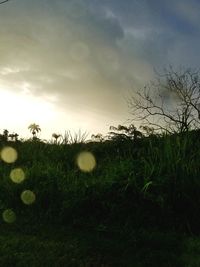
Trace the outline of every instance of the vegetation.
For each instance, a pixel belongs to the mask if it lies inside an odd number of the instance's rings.
[[[0,211],[2,215],[0,242],[0,266],[36,266],[112,267],[144,267],[148,266],[177,267],[196,267],[200,265],[199,248],[200,222],[199,212],[200,200],[200,167],[199,163],[200,153],[199,107],[200,97],[200,80],[198,74],[187,70],[178,74],[171,69],[165,75],[150,87],[131,98],[130,105],[134,116],[138,117],[144,123],[137,129],[134,124],[111,126],[107,137],[100,134],[92,135],[91,140],[87,140],[87,132],[73,135],[68,131],[63,135],[52,133],[53,141],[44,142],[36,136],[41,130],[40,125],[33,123],[28,127],[33,137],[29,140],[19,141],[17,134],[11,134],[5,129],[0,137],[0,174]],[[157,97],[153,97],[149,91],[158,88]]]
[[[171,133],[180,132],[185,132],[190,130],[199,128],[200,118],[200,75],[199,71],[181,68],[179,71],[176,71],[171,67],[165,70],[164,74],[158,74],[156,80],[145,86],[143,90],[140,90],[129,98],[128,102],[134,121],[138,120],[148,126],[153,126],[155,130]]]
[[[128,135],[126,129],[138,130],[132,126],[126,128],[120,127],[111,128],[117,132],[113,138],[106,138],[100,142],[92,142],[56,143],[45,143],[40,140],[14,141],[9,140],[1,142],[0,181],[0,209],[2,213],[0,243],[0,266],[91,266],[117,266],[122,267],[131,266],[182,266],[200,266],[199,247],[200,220],[198,215],[200,202],[199,163],[200,151],[199,130],[182,133],[157,135],[152,133],[151,129],[144,128],[144,133],[134,138],[124,138],[124,135],[116,138],[117,133],[121,134],[121,129]],[[96,163],[90,168],[80,168],[77,158],[82,151],[86,151],[95,157]],[[5,151],[5,147],[11,147],[16,150],[18,156],[16,160],[6,160],[7,152],[9,157],[12,149]],[[80,164],[90,164],[94,162],[89,157]]]
[[[33,135],[33,139],[34,139],[38,138],[36,137],[37,133],[39,133],[41,130],[40,126],[34,123],[32,124],[30,124],[28,128],[32,134]]]
[[[59,134],[53,133],[52,136],[55,140],[54,141],[57,145],[59,141],[57,141],[61,138],[61,134]]]

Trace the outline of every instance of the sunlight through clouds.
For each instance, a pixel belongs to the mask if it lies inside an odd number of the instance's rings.
[[[0,90],[0,113],[5,115],[1,117],[1,122],[4,128],[12,129],[14,131],[26,128],[26,126],[30,124],[30,121],[38,121],[40,125],[43,125],[44,127],[49,124],[54,120],[55,120],[58,113],[55,109],[53,104],[52,104],[50,96],[45,101],[45,97],[34,97],[29,93],[30,91],[26,85],[26,88],[24,87],[22,92],[18,93],[11,92],[10,90]]]
[[[52,116],[54,116],[53,112],[53,108],[51,104],[39,98],[31,96],[25,95],[22,93],[17,94],[8,90],[7,91],[3,90],[0,90],[0,97],[4,100],[0,102],[0,112],[5,114],[5,120],[11,120],[11,118],[14,123],[14,119],[18,120],[23,117],[23,120],[30,121],[38,118],[43,120],[47,120],[51,119]]]
[[[5,115],[0,119],[3,126],[14,131],[18,128],[23,129],[32,121],[37,121],[45,131],[41,132],[47,136],[48,129],[54,124],[55,130],[64,131],[63,122],[58,110],[63,109],[66,118],[71,117],[66,123],[68,129],[73,129],[75,123],[86,122],[94,133],[98,127],[97,132],[106,131],[114,119],[118,125],[130,118],[125,99],[130,91],[134,93],[152,79],[154,75],[154,70],[169,65],[182,65],[199,66],[199,16],[198,12],[199,4],[198,0],[165,2],[155,0],[151,2],[130,0],[125,1],[117,0],[85,1],[87,0],[29,1],[21,1],[14,1],[0,9],[1,24],[0,33],[1,38],[0,47],[0,112]],[[92,115],[98,123],[89,122]],[[85,111],[89,112],[89,116],[85,116]],[[57,100],[52,99],[56,96]]]

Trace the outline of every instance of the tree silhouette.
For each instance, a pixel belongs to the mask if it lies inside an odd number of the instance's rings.
[[[33,135],[33,139],[36,138],[36,134],[40,132],[41,130],[40,126],[34,123],[32,124],[30,124],[28,128],[32,134]]]
[[[132,124],[128,126],[129,127],[122,125],[118,125],[117,127],[113,126],[109,126],[111,127],[108,129],[112,130],[109,132],[109,135],[110,139],[115,140],[137,140],[135,139],[140,138],[144,135],[139,131],[138,131],[136,127]]]
[[[55,140],[56,145],[58,143],[58,139],[61,138],[61,134],[59,134],[53,133],[52,136]]]
[[[128,104],[134,121],[139,121],[149,127],[153,127],[157,131],[164,131],[169,133],[180,132],[185,132],[191,129],[198,129],[200,124],[200,76],[198,71],[193,71],[190,69],[181,69],[175,72],[171,66],[169,69],[165,69],[165,73],[163,75],[157,74],[158,75],[157,79],[146,86],[141,90],[132,95],[128,100]]]
[[[17,141],[18,140],[18,136],[20,136],[16,133],[12,133],[14,134],[9,134],[8,137],[10,137],[11,141]]]
[[[7,141],[8,140],[8,136],[9,132],[7,129],[4,129],[3,134],[4,139]]]
[[[8,138],[9,134],[8,136],[9,132],[7,129],[4,129],[3,132],[3,134],[0,134],[0,141],[7,142],[8,140]]]
[[[92,134],[91,137],[92,141],[97,142],[102,142],[104,139],[103,135],[100,133],[96,134]]]
[[[0,4],[6,3],[7,2],[11,0],[3,0],[5,1],[1,1]]]

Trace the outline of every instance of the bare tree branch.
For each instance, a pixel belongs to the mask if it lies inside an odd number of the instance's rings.
[[[144,89],[134,94],[128,99],[128,103],[131,113],[133,116],[133,121],[141,121],[148,125],[155,126],[157,130],[164,130],[168,132],[183,132],[198,128],[200,124],[200,77],[198,71],[192,71],[189,69],[179,71],[174,71],[171,66],[170,69],[165,71],[164,75],[159,75],[155,81],[144,87]]]
[[[2,4],[11,0],[3,0],[5,1],[1,1],[0,4]]]

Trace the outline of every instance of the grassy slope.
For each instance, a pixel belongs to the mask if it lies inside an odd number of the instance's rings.
[[[7,226],[2,220],[0,227],[0,266],[113,266],[143,266],[199,266],[199,240],[190,234],[198,234],[200,229],[199,225],[198,212],[200,202],[199,191],[199,162],[200,146],[197,133],[188,136],[178,136],[159,138],[154,137],[140,140],[136,142],[110,142],[99,144],[77,144],[70,146],[60,146],[29,142],[12,144],[18,152],[19,156],[18,160],[11,165],[0,162],[0,169],[2,177],[0,182],[1,210],[11,208],[16,212],[17,218],[16,223]],[[91,173],[82,173],[75,164],[77,154],[84,150],[89,150],[95,155],[97,162],[97,168]],[[26,172],[26,180],[21,184],[13,184],[8,177],[12,168],[20,166]],[[21,201],[19,196],[24,189],[32,189],[36,195],[36,202],[31,206],[25,206]]]

